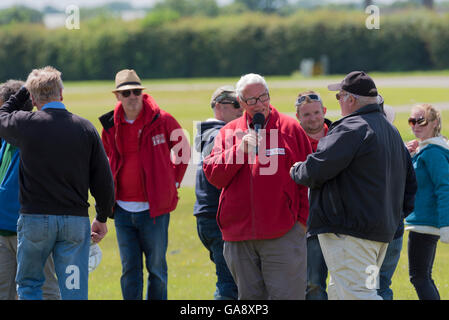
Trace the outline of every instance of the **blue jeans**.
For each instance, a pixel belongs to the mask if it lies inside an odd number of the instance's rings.
[[[424,234],[410,231],[408,241],[409,274],[410,280],[414,287],[420,300],[440,300],[440,296],[437,288],[432,278],[432,270],[439,236],[428,234]]]
[[[148,271],[148,282],[147,286],[146,299],[155,300],[167,300],[167,268],[166,255],[168,243],[168,230],[170,214],[165,214],[155,218],[151,218],[148,210],[135,213],[126,211],[116,204],[114,212],[114,217],[118,243],[122,266],[121,287],[124,300],[142,300],[143,290],[143,253],[145,256],[146,267]]]
[[[44,267],[48,257],[52,253],[61,296],[62,300],[88,300],[88,266],[90,239],[90,222],[88,217],[33,214],[21,214],[18,220],[18,236],[17,259],[18,263],[16,280],[19,299],[28,300],[42,300],[42,286],[45,280]]]
[[[307,237],[307,279],[306,300],[328,300],[328,296],[326,290],[326,281],[328,273],[328,269],[325,261],[323,255],[317,235]]]
[[[399,261],[402,248],[403,236],[392,240],[389,244],[386,252],[385,257],[379,272],[379,289],[377,289],[377,293],[385,300],[393,300],[393,292],[390,287],[392,282],[391,281],[392,278]]]
[[[215,263],[217,279],[216,288],[214,295],[214,300],[235,300],[238,298],[237,287],[225,261],[223,254],[223,244],[222,235],[215,218],[198,215],[196,216],[197,222],[197,229],[200,240],[209,252],[211,261]]]

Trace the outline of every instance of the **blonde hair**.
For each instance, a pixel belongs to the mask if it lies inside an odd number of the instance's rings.
[[[26,82],[26,88],[28,89],[34,100],[38,104],[43,104],[60,99],[60,92],[63,88],[63,85],[61,77],[61,72],[54,68],[55,67],[47,66],[40,69],[34,69],[29,75]]]
[[[433,107],[432,105],[428,104],[422,104],[418,105],[415,105],[412,109],[412,111],[417,109],[420,110],[424,111],[425,115],[425,119],[428,121],[432,121],[437,120],[437,125],[435,128],[433,135],[434,137],[442,135],[441,134],[442,124],[442,120],[440,111]]]

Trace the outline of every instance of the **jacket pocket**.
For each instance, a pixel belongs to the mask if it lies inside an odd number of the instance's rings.
[[[220,223],[221,214],[223,203],[225,199],[225,197],[222,197],[219,202],[219,204],[217,212],[216,220],[218,225],[221,231],[222,227],[221,222]]]
[[[326,186],[323,191],[323,200],[327,203],[324,203],[324,208],[325,208],[333,214],[336,215],[340,216],[344,214],[344,208],[339,190],[338,191],[338,186],[335,180],[331,180],[324,186]]]
[[[294,221],[298,220],[298,218],[294,211],[293,204],[293,202],[291,198],[287,192],[285,191],[284,190],[284,195],[286,199],[287,208],[292,217]]]
[[[338,210],[336,204],[336,199],[335,201],[334,196],[331,189],[330,191],[329,189],[329,201],[331,206],[331,210],[334,215],[336,215],[338,214]]]
[[[345,219],[345,211],[340,194],[338,187],[335,181],[330,181],[324,185],[321,191],[320,198],[321,216],[322,214],[321,220],[324,224],[334,226],[343,226]]]

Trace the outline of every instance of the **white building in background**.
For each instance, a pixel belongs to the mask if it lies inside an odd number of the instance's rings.
[[[65,26],[65,22],[67,18],[66,14],[62,13],[50,13],[44,15],[43,20],[45,27],[49,29],[53,29]]]
[[[127,21],[144,18],[146,14],[146,11],[142,10],[127,10],[121,12],[121,16],[122,20]]]
[[[49,13],[44,15],[43,20],[45,27],[49,29],[53,29],[57,28],[64,27],[68,16],[63,13]],[[122,20],[127,21],[132,21],[132,20],[144,18],[146,14],[146,10],[128,10],[120,12],[120,16]],[[81,19],[82,21],[82,16]]]

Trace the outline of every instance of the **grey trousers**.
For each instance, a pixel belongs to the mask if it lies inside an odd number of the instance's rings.
[[[288,233],[279,238],[264,240],[252,240],[233,242],[225,241],[224,246],[224,257],[238,288],[238,294],[239,300],[304,300],[307,280],[307,269],[306,238],[304,230],[297,222]]]
[[[17,300],[16,284],[15,280],[17,268],[17,261],[16,257],[17,253],[17,236],[0,236],[0,300]],[[56,278],[54,264],[52,256],[50,255],[44,267],[44,274],[46,279],[42,287],[43,297],[44,300],[61,300],[58,282]]]

